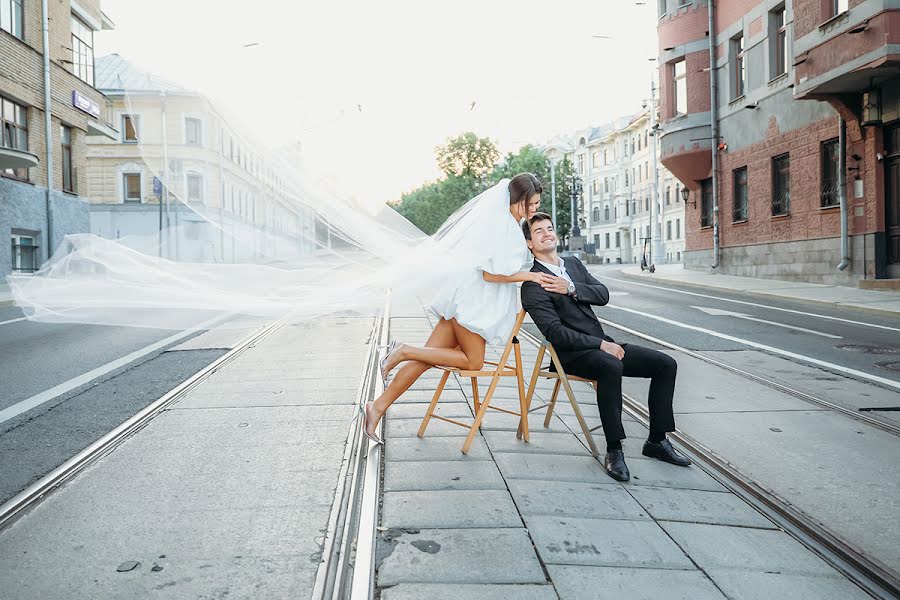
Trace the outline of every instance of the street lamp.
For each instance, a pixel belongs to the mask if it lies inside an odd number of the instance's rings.
[[[569,239],[580,236],[580,231],[578,223],[577,214],[578,201],[583,190],[582,180],[578,175],[573,173],[567,182],[570,187],[570,232]]]
[[[686,186],[681,189],[680,193],[685,206],[686,206],[690,201],[692,205],[692,209],[696,207],[696,201],[691,201],[690,198],[690,190]]]

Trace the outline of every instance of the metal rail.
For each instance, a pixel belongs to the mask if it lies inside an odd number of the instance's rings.
[[[823,559],[850,580],[874,598],[887,600],[900,597],[900,578],[897,573],[856,547],[841,539],[824,525],[779,496],[741,473],[739,469],[696,440],[676,430],[669,435],[685,450],[695,464],[786,532]],[[643,405],[632,398],[623,394],[623,409],[643,425],[649,428],[649,412]],[[690,351],[620,326],[600,318],[604,323],[670,348],[696,355]],[[537,346],[541,342],[524,329],[520,334],[521,338]],[[716,364],[723,367],[741,373],[739,369],[723,364]],[[720,362],[710,358],[712,364]]]
[[[253,347],[285,324],[285,317],[244,338],[231,350],[160,398],[149,405],[30,486],[0,506],[0,532],[8,527],[62,485],[84,469],[112,451],[132,435],[144,427],[157,415],[246,350]]]

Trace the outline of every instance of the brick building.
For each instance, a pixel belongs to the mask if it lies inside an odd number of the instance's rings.
[[[900,277],[900,59],[900,10],[889,0],[723,0],[714,2],[711,39],[709,0],[658,0],[661,96],[661,161],[691,192],[686,212],[687,242],[684,265],[697,269],[715,268],[726,273],[849,285],[879,286],[876,280]],[[842,248],[842,231],[846,232],[846,249]],[[710,54],[714,54],[714,69],[710,69]]]
[[[0,160],[0,279],[12,272],[30,272],[38,268],[59,245],[66,234],[89,231],[89,213],[83,180],[87,136],[115,136],[109,122],[108,100],[94,87],[93,35],[97,31],[113,28],[113,24],[100,9],[100,0],[61,1],[49,2],[47,55],[49,64],[51,127],[47,136],[44,76],[45,72],[41,2],[34,0],[0,0]],[[48,179],[48,157],[53,168]]]

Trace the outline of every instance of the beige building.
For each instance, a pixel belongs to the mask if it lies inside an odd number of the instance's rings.
[[[0,162],[0,278],[12,272],[23,273],[34,271],[58,248],[66,234],[89,231],[89,217],[84,180],[87,139],[114,135],[108,101],[95,86],[93,49],[95,32],[113,28],[113,23],[101,10],[99,0],[49,1],[47,52],[43,39],[41,3],[34,0],[0,0]],[[50,128],[46,126],[45,72],[49,80]]]
[[[219,113],[207,98],[193,91],[140,70],[116,54],[97,59],[98,86],[112,101],[112,119],[120,133],[115,140],[94,140],[89,144],[86,182],[91,202],[91,232],[110,239],[129,238],[131,245],[147,252],[181,260],[207,262],[233,262],[274,260],[309,253],[315,241],[315,213],[303,204],[282,173],[288,166],[257,149]]]

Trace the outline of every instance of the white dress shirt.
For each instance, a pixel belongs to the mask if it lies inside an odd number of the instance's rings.
[[[571,278],[566,271],[564,262],[561,257],[559,260],[560,265],[556,265],[539,260],[535,258],[535,260],[552,272],[555,276],[561,277],[567,280],[571,284],[575,284]]]

